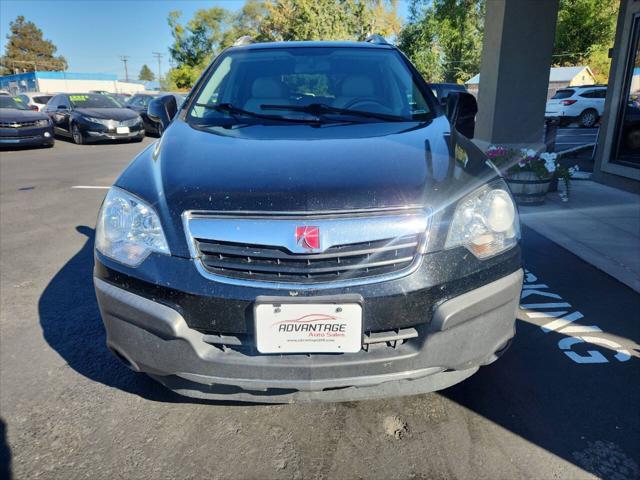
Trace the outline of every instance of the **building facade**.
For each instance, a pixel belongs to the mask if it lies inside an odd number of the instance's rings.
[[[5,90],[13,94],[30,91],[36,91],[52,93],[66,93],[96,91],[105,91],[111,93],[133,93],[144,91],[145,87],[142,83],[124,82],[119,81],[116,75],[110,74],[82,73],[62,72],[37,71],[0,77],[0,90]]]

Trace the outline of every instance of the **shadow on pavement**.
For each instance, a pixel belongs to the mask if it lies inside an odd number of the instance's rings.
[[[602,363],[577,363],[559,347],[559,341],[580,333],[544,331],[538,326],[524,321],[517,321],[518,332],[512,347],[496,363],[480,369],[478,373],[462,383],[445,390],[441,394],[507,430],[603,479],[640,479],[640,416],[638,410],[640,367],[639,359],[633,356],[622,361],[614,357],[615,351],[585,341],[571,348],[583,358],[590,358],[589,351],[599,351],[606,360]],[[525,266],[538,277],[535,283],[549,285],[548,291],[560,294],[562,299],[528,297],[525,302],[570,302],[570,311],[578,310],[585,316],[573,323],[572,327],[597,325],[605,333],[613,333],[635,342],[640,336],[640,295],[530,229],[524,229]]]
[[[12,477],[12,468],[11,463],[12,459],[12,455],[10,447],[8,443],[7,437],[6,422],[0,416],[0,478],[9,480],[14,477]]]
[[[93,259],[94,229],[84,226],[79,226],[75,229],[87,238],[81,250],[63,266],[61,270],[54,276],[41,295],[38,306],[40,322],[45,340],[75,371],[92,380],[154,401],[192,403],[206,403],[175,394],[143,374],[133,372],[119,362],[107,348],[105,343],[106,335],[97,304],[93,284]]]

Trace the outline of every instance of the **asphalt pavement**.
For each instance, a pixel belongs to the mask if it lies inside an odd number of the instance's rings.
[[[580,128],[576,125],[566,127],[558,128],[555,146],[555,152],[559,152],[569,150],[588,144],[596,143],[599,128]]]
[[[133,373],[118,362],[104,346],[105,337],[92,286],[92,248],[97,210],[106,190],[133,156],[152,141],[142,144],[77,146],[60,140],[53,149],[0,152],[0,456],[6,473],[9,469],[15,478],[80,479],[124,478],[315,479],[457,478],[461,479],[566,478],[640,479],[640,346],[640,295],[528,228],[523,230],[526,279],[516,340],[502,358],[459,385],[437,393],[375,401],[309,405],[254,405],[196,401],[173,394],[143,375]]]

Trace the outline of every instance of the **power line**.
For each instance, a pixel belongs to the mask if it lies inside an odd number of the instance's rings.
[[[129,82],[128,81],[128,75],[127,62],[130,56],[122,55],[121,54],[120,59],[124,64],[125,74],[125,81]]]
[[[157,58],[158,64],[158,81],[160,82],[162,77],[161,64],[161,60],[164,55],[163,53],[157,52],[152,52],[153,55]]]

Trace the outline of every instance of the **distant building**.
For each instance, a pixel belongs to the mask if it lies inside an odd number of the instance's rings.
[[[576,66],[572,67],[552,67],[550,70],[548,92],[547,98],[551,98],[558,89],[570,86],[591,85],[596,83],[595,77],[588,66]],[[479,73],[466,82],[467,87],[469,92],[477,96],[480,77]]]
[[[110,93],[134,93],[146,90],[144,85],[139,83],[119,81],[116,75],[106,74],[39,71],[4,76],[0,76],[0,89],[8,91],[13,94],[29,91],[36,91],[52,93],[58,93],[87,92],[93,90],[106,91]]]

